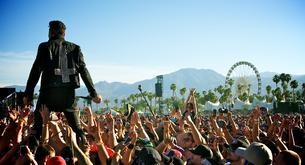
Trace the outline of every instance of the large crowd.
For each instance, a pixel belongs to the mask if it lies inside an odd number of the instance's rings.
[[[197,114],[195,100],[187,99],[184,108],[174,107],[170,115],[153,115],[149,116],[141,115],[132,106],[128,106],[125,114],[114,115],[110,113],[99,115],[95,114],[90,107],[86,107],[80,118],[81,124],[88,142],[80,143],[64,116],[60,113],[55,113],[43,104],[40,108],[40,112],[43,122],[42,133],[40,137],[34,136],[32,130],[34,119],[31,107],[26,106],[21,108],[13,109],[8,108],[7,116],[0,121],[0,164],[15,164],[19,165],[26,164],[52,165],[77,164],[81,165],[98,164],[122,164],[126,165],[133,164],[145,165],[162,164],[170,165],[189,164],[199,165],[232,164],[240,165],[251,164],[257,165],[280,164],[299,165],[305,162],[305,143],[304,114],[293,113],[289,114],[272,113],[262,107],[257,107],[247,114],[240,114],[233,111],[215,111],[201,115]]]

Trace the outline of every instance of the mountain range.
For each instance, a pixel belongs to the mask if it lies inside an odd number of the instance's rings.
[[[172,93],[170,89],[170,85],[175,82],[177,89],[177,95],[179,95],[179,91],[182,87],[191,88],[196,88],[197,91],[202,92],[203,90],[208,91],[206,90],[213,89],[220,85],[224,85],[226,77],[210,69],[203,69],[185,68],[171,73],[163,75],[163,96],[166,97],[171,96]],[[137,82],[131,84],[118,82],[111,82],[101,81],[96,83],[95,86],[97,92],[103,95],[104,99],[106,98],[112,100],[115,98],[125,98],[129,95],[133,93],[139,93],[138,85],[142,85],[142,90],[145,91],[155,92],[155,84],[157,81],[156,77],[153,78]],[[271,72],[260,72],[261,77],[262,87],[262,94],[266,93],[265,89],[266,85],[271,85],[274,90],[275,84],[272,80],[273,76],[279,73]],[[305,75],[292,75],[292,79],[296,79],[299,83],[299,88],[301,88],[301,84],[305,82]],[[251,91],[257,91],[257,81],[255,76],[250,76],[251,86]],[[76,90],[76,94],[80,96],[87,96],[88,94],[87,89],[83,86]],[[16,91],[24,91],[25,87],[23,86],[8,86],[16,88]],[[34,88],[37,93],[39,88],[39,87]]]

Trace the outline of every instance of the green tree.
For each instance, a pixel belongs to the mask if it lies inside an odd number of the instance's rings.
[[[129,95],[127,100],[131,101],[133,104],[135,103],[136,99],[135,94],[131,94]]]
[[[239,96],[238,97],[241,101],[245,102],[248,98],[248,97],[247,93],[244,93]]]
[[[291,75],[289,74],[281,73],[279,77],[279,78],[281,82],[281,84],[283,88],[283,92],[284,92],[289,88],[285,88],[285,85],[289,84],[289,82],[291,79]]]
[[[273,92],[274,97],[275,96],[278,101],[284,100],[283,99],[282,92],[280,87],[279,87],[275,88],[275,90]]]
[[[127,102],[127,99],[125,98],[124,97],[121,101],[121,105],[124,109]]]
[[[297,90],[295,96],[296,94],[296,100],[302,100],[302,92],[299,90]]]
[[[279,75],[274,75],[273,78],[273,82],[275,82],[276,86],[277,87],[278,87],[278,83],[281,81]]]
[[[148,92],[146,95],[150,103],[150,106],[152,106],[152,101],[154,97],[154,94],[152,92]]]
[[[293,100],[296,101],[295,93],[295,89],[298,87],[298,83],[297,80],[294,80],[290,82],[290,87],[292,88],[293,92]]]
[[[230,85],[230,88],[231,90],[234,83],[234,80],[233,79],[229,79],[228,82],[229,87]]]
[[[271,101],[270,95],[272,90],[272,87],[269,85],[266,86],[267,98],[266,96],[267,100],[266,98],[267,102],[269,102]]]
[[[118,106],[118,98],[116,98],[115,97],[114,102],[117,108]]]
[[[302,97],[304,102],[305,102],[305,83],[302,83],[302,91],[303,89],[302,93]]]
[[[109,99],[105,99],[104,101],[104,105],[105,104],[107,109],[109,109],[110,100]]]
[[[219,85],[216,89],[216,90],[221,96],[224,92],[224,87],[221,85]]]
[[[187,89],[185,88],[187,87],[184,87],[180,89],[179,92],[182,98],[183,103],[185,99],[185,97],[184,97]]]
[[[210,89],[205,97],[207,98],[205,100],[209,101],[213,103],[216,103],[218,100],[218,98],[216,94],[211,90]]]
[[[175,97],[176,95],[176,88],[177,88],[175,83],[172,83],[170,86],[170,90],[172,90],[172,97]]]
[[[272,87],[269,85],[266,86],[266,90],[268,97],[271,93]]]

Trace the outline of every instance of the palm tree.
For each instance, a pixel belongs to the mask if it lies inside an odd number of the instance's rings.
[[[126,105],[127,101],[126,97],[125,99],[124,97],[121,101],[121,106],[124,107]]]
[[[109,99],[105,99],[104,101],[104,105],[105,104],[107,109],[109,109],[110,100]]]
[[[248,84],[247,90],[248,94],[247,92],[248,96],[250,96],[251,84]]]
[[[205,96],[207,101],[209,101],[213,103],[216,103],[218,100],[218,98],[215,93],[211,90],[209,90],[207,95]]]
[[[275,88],[273,91],[273,95],[277,97],[275,98],[279,101],[281,101],[283,99],[282,94],[281,88],[279,87]]]
[[[134,104],[136,100],[135,94],[130,94],[128,98],[128,100],[132,102]]]
[[[180,89],[179,92],[182,97],[183,103],[185,99],[184,96],[185,94],[187,89],[185,88],[187,87],[184,87]]]
[[[202,94],[204,97],[207,93],[208,92],[204,90],[203,92],[202,90]]]
[[[271,93],[272,87],[269,85],[266,86],[266,90],[268,97]]]
[[[302,83],[302,88],[303,92],[302,90],[302,96],[305,103],[305,83]]]
[[[284,84],[289,84],[289,82],[291,79],[291,75],[289,74],[281,73],[279,77],[279,78],[281,82],[281,86],[282,85],[284,91]]]
[[[172,83],[170,86],[170,91],[171,89],[173,93],[172,96],[173,97],[177,96],[176,95],[175,91],[176,93],[176,87],[177,89],[176,84]]]
[[[277,86],[280,81],[280,77],[278,75],[274,75],[273,80],[273,82],[277,83],[276,84],[276,88]]]
[[[118,106],[118,98],[116,98],[115,97],[114,102],[116,105],[117,108]]]
[[[293,92],[293,99],[295,102],[295,90],[298,86],[298,84],[297,80],[294,80],[290,82],[290,87],[292,88]]]
[[[221,85],[219,85],[216,89],[216,90],[221,96],[224,92],[224,87]]]
[[[285,73],[281,73],[279,76],[279,78],[281,82],[282,86],[283,86],[283,85],[286,81],[286,74]]]
[[[292,78],[293,77],[289,74],[285,74],[285,80],[287,84],[289,83]]]
[[[147,97],[150,103],[150,106],[152,106],[152,100],[154,96],[152,92],[148,92],[147,95]]]
[[[231,89],[234,83],[234,80],[233,79],[229,79],[228,82],[228,83],[230,87],[230,89]]]
[[[266,88],[267,95],[267,99],[266,99],[268,103],[269,101],[272,88],[270,85],[267,85]]]
[[[295,96],[297,101],[298,100],[302,100],[302,92],[299,90],[297,90]]]

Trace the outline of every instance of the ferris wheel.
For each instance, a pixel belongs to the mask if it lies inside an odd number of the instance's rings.
[[[226,87],[230,87],[234,89],[232,89],[233,95],[238,96],[244,94],[250,95],[251,93],[259,95],[261,94],[261,88],[262,84],[261,81],[261,77],[257,69],[252,63],[245,61],[240,61],[231,66],[226,76],[226,81],[225,83]]]

